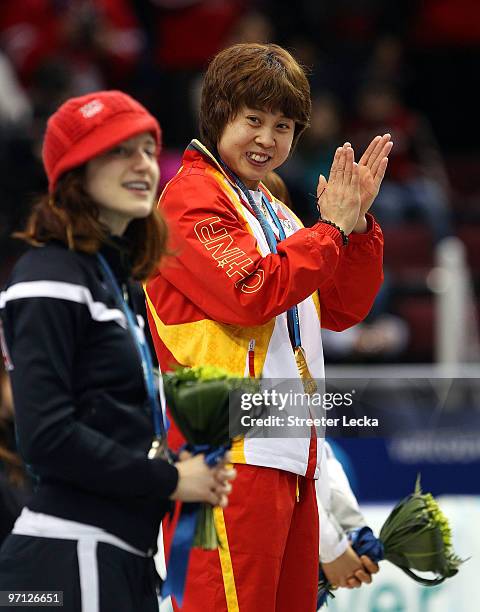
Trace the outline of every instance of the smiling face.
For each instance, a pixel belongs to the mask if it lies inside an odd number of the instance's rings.
[[[267,173],[276,169],[286,160],[290,151],[294,135],[295,125],[294,120],[284,116],[282,112],[272,112],[244,107],[242,107],[234,118],[226,124],[217,146],[220,157],[225,163],[244,183],[248,188],[253,190],[257,189],[259,182],[265,177]]]
[[[86,180],[85,187],[88,194],[99,207],[99,218],[101,222],[107,225],[113,235],[122,235],[131,220],[148,216],[152,210],[156,197],[160,172],[157,161],[157,147],[154,139],[150,133],[145,132],[124,141],[106,153],[89,161],[86,166]]]

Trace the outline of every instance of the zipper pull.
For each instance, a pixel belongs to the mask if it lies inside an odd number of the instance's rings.
[[[249,375],[250,377],[255,378],[255,365],[254,361],[255,351],[255,339],[251,339],[249,343],[248,352],[248,367]]]

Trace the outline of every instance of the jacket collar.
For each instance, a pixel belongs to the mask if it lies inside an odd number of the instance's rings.
[[[118,281],[121,283],[127,282],[130,275],[132,267],[131,256],[132,245],[129,239],[124,236],[120,237],[116,236],[109,236],[108,241],[103,243],[100,249],[100,253],[105,257]]]
[[[187,147],[186,152],[193,151],[197,152],[205,161],[216,168],[223,175],[238,194],[241,200],[245,202],[245,198],[242,193],[240,188],[239,188],[231,177],[224,169],[211,151],[197,139],[193,139]],[[272,195],[266,187],[260,181],[259,188],[267,197],[269,201],[273,201],[274,199]]]
[[[193,150],[199,153],[204,160],[208,163],[212,165],[223,174],[223,175],[233,187],[237,190],[239,189],[236,184],[229,175],[224,169],[213,154],[197,139],[193,139],[187,148],[187,151],[191,151]]]

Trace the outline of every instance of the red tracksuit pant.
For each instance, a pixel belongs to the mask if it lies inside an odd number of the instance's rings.
[[[226,537],[228,545],[218,551],[203,551],[192,549],[182,612],[289,612],[315,612],[316,605],[319,559],[319,528],[314,481],[282,470],[237,464],[237,475],[229,501],[229,505],[225,510],[215,509],[216,524],[221,536]]]

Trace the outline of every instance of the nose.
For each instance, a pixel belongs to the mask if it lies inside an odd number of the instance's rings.
[[[151,158],[147,153],[147,152],[139,148],[134,151],[132,158],[133,167],[137,171],[143,172],[148,170],[152,165],[156,163],[156,160]]]
[[[273,131],[269,126],[263,126],[257,133],[255,139],[256,144],[264,148],[272,148],[275,144],[275,139]]]

